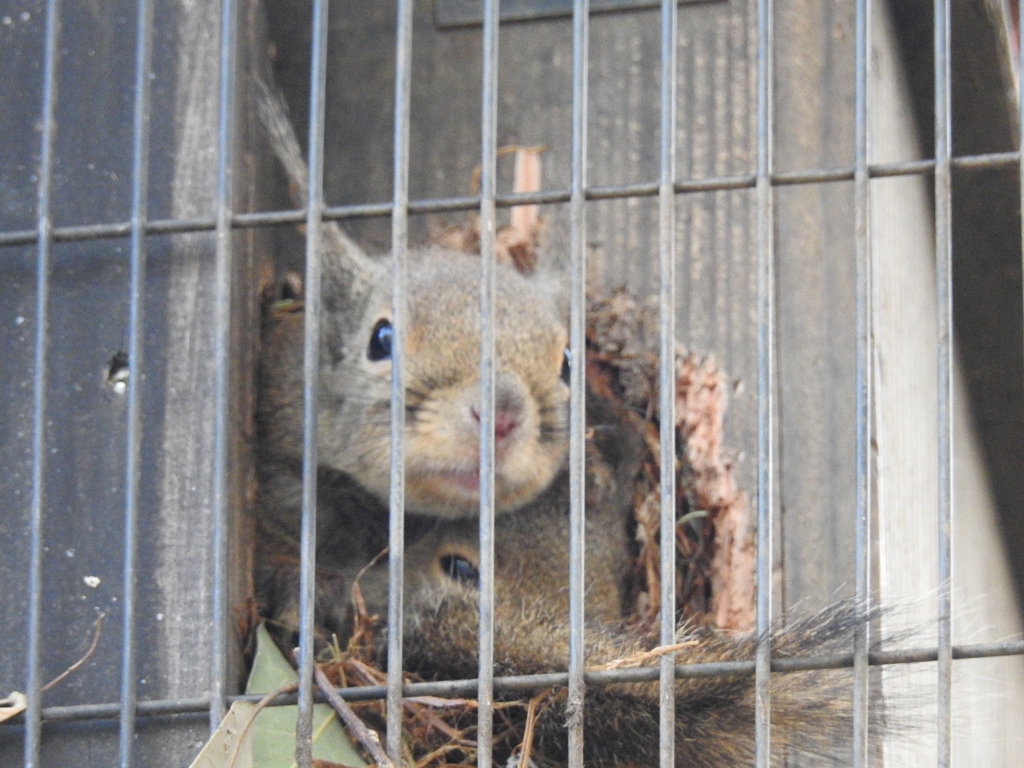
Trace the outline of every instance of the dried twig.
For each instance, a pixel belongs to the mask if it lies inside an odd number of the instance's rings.
[[[17,691],[13,691],[7,696],[0,699],[0,723],[1,723],[23,712],[27,707],[27,698],[25,694]]]
[[[442,757],[451,752],[456,751],[466,751],[465,745],[455,742],[450,742],[432,751],[416,762],[413,768],[425,768],[438,758]]]
[[[102,623],[106,615],[104,612],[100,612],[97,616],[93,626],[93,637],[90,645],[85,654],[63,672],[43,686],[39,692],[43,692],[51,688],[81,666],[92,654],[96,649],[100,635]]]
[[[614,660],[598,666],[588,668],[588,671],[595,671],[613,669],[638,667],[649,661],[679,650],[696,645],[697,640],[690,640],[667,645],[659,646],[648,651],[635,653],[629,656]]]
[[[101,631],[102,622],[107,614],[100,612],[94,622],[93,637],[89,647],[83,656],[56,677],[40,688],[41,693],[51,688],[81,666],[93,653],[97,646]],[[3,722],[23,712],[27,707],[27,698],[24,694],[14,690],[7,696],[0,699],[0,722]]]
[[[379,768],[394,768],[394,765],[382,748],[376,734],[369,729],[338,694],[335,688],[319,666],[314,666],[314,674],[317,685],[330,704],[346,724],[351,732],[371,755]]]
[[[239,731],[229,759],[225,768],[234,768],[237,758],[246,734],[260,712],[264,708],[274,699],[279,695],[297,690],[298,686],[297,683],[285,683],[277,689],[266,694],[255,706],[250,716]]]
[[[544,691],[530,699],[527,706],[526,719],[518,764],[518,768],[529,768],[537,710],[541,701],[550,695],[550,691]]]

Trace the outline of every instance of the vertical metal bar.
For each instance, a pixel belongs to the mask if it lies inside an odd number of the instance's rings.
[[[1018,122],[1019,130],[1018,145],[1019,159],[1018,163],[1021,193],[1021,212],[1022,274],[1024,274],[1024,44],[1021,37],[1022,29],[1022,19],[1024,19],[1024,0],[1019,0],[1017,8],[1018,12],[1017,16],[1018,70]],[[1024,327],[1024,316],[1022,316],[1022,327]]]
[[[212,502],[213,524],[212,549],[213,571],[212,618],[213,623],[210,673],[211,697],[210,722],[211,732],[216,730],[224,716],[227,678],[226,665],[229,620],[227,591],[229,470],[230,452],[230,400],[231,346],[233,172],[235,115],[234,99],[237,26],[237,0],[222,0],[221,20],[217,170],[217,210],[215,236],[215,285],[216,289],[214,359],[215,364],[214,397],[213,496]]]
[[[392,241],[393,267],[392,302],[393,343],[391,405],[391,454],[390,477],[388,641],[387,692],[387,751],[395,765],[401,765],[402,705],[404,534],[404,500],[405,478],[404,467],[405,399],[406,267],[408,244],[409,161],[409,132],[413,6],[412,0],[399,0],[397,13],[393,172]]]
[[[569,768],[583,768],[584,731],[585,595],[584,589],[585,567],[585,408],[586,386],[585,380],[586,288],[586,221],[588,78],[589,50],[589,0],[574,0],[573,29],[572,174],[570,196],[570,422],[569,466],[570,470],[570,630],[568,708]]]
[[[757,160],[756,183],[758,279],[757,283],[758,411],[757,588],[756,624],[760,641],[756,655],[755,696],[755,762],[758,768],[767,768],[770,764],[770,650],[769,634],[772,610],[772,529],[774,517],[773,402],[774,356],[774,274],[773,195],[771,184],[773,132],[772,77],[773,73],[772,34],[773,0],[758,0],[757,85]]]
[[[51,199],[53,164],[53,147],[55,130],[56,76],[59,53],[60,18],[57,0],[50,0],[47,5],[44,51],[40,153],[37,199],[36,325],[33,380],[32,492],[30,514],[30,553],[28,583],[28,605],[26,670],[27,708],[25,714],[24,768],[35,768],[39,763],[41,740],[41,685],[40,674],[42,597],[43,515],[46,444],[46,410],[49,282],[52,239]]]
[[[323,192],[324,132],[328,0],[314,0],[311,63],[311,82],[309,128],[309,170],[306,219],[306,287],[304,321],[304,426],[303,449],[303,494],[300,549],[300,606],[299,689],[296,734],[296,762],[299,768],[310,768],[312,757],[312,739],[314,636],[317,470],[317,416],[319,384],[319,357],[321,302],[321,249],[324,202]]]
[[[492,768],[493,691],[494,515],[494,334],[495,256],[494,252],[496,173],[499,0],[484,0],[482,69],[481,178],[480,236],[481,244],[481,291],[480,378],[481,384],[480,427],[480,573],[478,703],[478,768]]]
[[[858,604],[866,608],[870,605],[871,529],[872,486],[871,481],[872,457],[872,257],[870,243],[870,200],[868,111],[870,11],[870,0],[857,0],[855,14],[855,153],[854,188],[856,289],[856,416],[855,593]],[[868,737],[869,669],[868,663],[869,625],[863,622],[856,628],[854,640],[853,768],[866,768],[869,760]]]
[[[675,216],[676,140],[677,0],[663,0],[661,18],[661,61],[659,229],[660,424],[660,481],[661,485],[660,530],[660,605],[660,641],[662,645],[674,644],[676,633],[676,498],[675,479],[676,457],[675,433],[676,367],[675,344]],[[675,764],[675,653],[663,655],[660,660],[659,700],[660,704],[659,755],[661,768],[672,768]]]
[[[135,48],[135,96],[133,122],[133,146],[128,343],[129,376],[126,396],[127,418],[123,585],[122,608],[122,657],[119,738],[120,768],[130,768],[133,762],[137,689],[136,676],[135,615],[136,590],[135,567],[137,549],[138,505],[140,470],[140,419],[142,388],[144,309],[146,253],[145,226],[148,213],[148,190],[151,58],[153,5],[151,0],[141,0],[138,7]]]
[[[937,424],[938,432],[938,570],[939,575],[938,636],[938,766],[948,768],[951,760],[952,624],[952,513],[953,503],[952,364],[952,215],[950,154],[951,148],[950,71],[950,10],[948,0],[935,0],[934,12],[935,102],[935,243],[938,340]]]

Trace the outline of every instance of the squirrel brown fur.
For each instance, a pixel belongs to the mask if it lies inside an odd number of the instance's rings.
[[[389,259],[370,259],[333,221],[324,223],[318,426],[317,562],[325,577],[379,551],[386,543],[390,456],[391,284]],[[415,249],[409,254],[407,293],[405,455],[405,506],[410,519],[471,517],[479,511],[479,259],[458,251],[436,247]],[[562,469],[567,447],[567,336],[561,282],[541,273],[528,277],[506,264],[497,264],[494,306],[495,340],[495,509],[500,515],[522,507],[545,491]],[[265,314],[257,416],[258,526],[258,597],[275,620],[295,624],[302,489],[303,399],[303,314],[270,306]],[[307,172],[282,96],[256,77],[259,112],[273,148],[285,170],[297,203],[304,204]]]
[[[406,511],[412,531],[430,526],[433,519],[465,518],[478,511],[478,332],[468,324],[478,314],[472,289],[477,285],[473,261],[463,254],[430,251],[416,255],[410,278],[410,329],[407,336]],[[390,362],[365,359],[377,320],[374,313],[357,330],[359,342],[342,339],[325,295],[320,392],[317,524],[317,563],[324,576],[361,567],[387,545],[387,501],[390,442]],[[503,276],[496,313],[496,509],[509,515],[545,492],[562,470],[566,448],[565,330],[550,306],[546,288],[535,288],[515,272]],[[257,509],[260,598],[276,621],[295,625],[302,477],[302,312],[269,310],[264,324],[258,412],[258,476],[260,487]],[[337,631],[342,620],[337,617],[326,624]],[[512,303],[522,301],[527,322]]]
[[[498,518],[495,525],[494,675],[515,676],[567,671],[569,650],[569,503],[567,479],[563,472],[544,494],[518,511]],[[632,497],[640,452],[640,433],[634,421],[616,407],[590,394],[587,405],[588,419],[585,546],[586,666],[593,668],[650,651],[660,644],[656,632],[628,624],[624,585],[634,561],[630,532]],[[430,679],[468,679],[478,675],[478,530],[476,520],[434,520],[425,525],[410,523],[405,554],[404,669]],[[754,746],[754,677],[749,675],[684,678],[676,681],[676,765],[680,768],[707,768],[751,764]],[[852,679],[849,669],[781,674],[771,676],[774,766],[799,752],[821,760],[842,759],[852,724]],[[658,682],[630,682],[588,687],[583,706],[585,762],[595,766],[658,766]],[[840,603],[816,615],[774,631],[771,638],[773,657],[812,655],[849,649],[854,629],[867,619],[854,603]],[[685,643],[676,653],[677,664],[753,660],[759,640],[755,634],[684,628],[676,639]],[[534,728],[533,754],[551,761],[561,761],[566,755],[568,704],[563,690],[540,708]],[[388,577],[386,563],[378,563],[362,574],[358,583],[369,614],[386,616]],[[348,578],[333,579],[319,594],[322,609],[351,605],[352,568]],[[379,631],[377,653],[385,665],[386,631]],[[347,613],[342,636],[348,637]],[[521,700],[522,692],[504,696]]]
[[[470,476],[476,471],[478,366],[477,261],[458,253],[427,249],[411,257],[408,344],[407,483],[404,639],[404,668],[430,678],[465,678],[477,675],[478,569],[477,498]],[[556,290],[502,267],[498,281],[496,351],[498,477],[495,560],[495,675],[518,675],[564,671],[568,661],[569,483],[564,467],[566,444],[565,330]],[[334,224],[325,224],[319,423],[316,627],[321,636],[345,638],[351,625],[351,593],[356,577],[369,613],[385,617],[388,591],[387,563],[369,565],[387,544],[387,470],[389,462],[389,364],[370,353],[388,316],[390,281],[386,267],[367,258]],[[259,404],[258,599],[279,635],[297,627],[297,585],[301,492],[302,313],[267,309]],[[586,568],[586,665],[599,666],[653,648],[658,638],[626,624],[625,581],[633,562],[632,496],[642,442],[640,428],[621,408],[592,395],[587,397]],[[690,768],[747,764],[753,755],[754,685],[752,676],[686,677],[675,681],[676,766]],[[773,765],[786,750],[832,756],[852,728],[852,706],[842,672],[815,672],[772,676]],[[584,703],[585,759],[589,765],[656,766],[658,749],[658,684],[632,682],[589,687]],[[832,650],[866,619],[855,606],[843,605],[772,635],[773,655],[782,656]],[[294,189],[303,189],[305,169],[279,96],[261,84],[260,114]],[[699,630],[681,635],[689,641],[677,654],[677,663],[752,659],[759,638]],[[557,760],[566,753],[566,698],[555,695],[538,713],[535,753]]]

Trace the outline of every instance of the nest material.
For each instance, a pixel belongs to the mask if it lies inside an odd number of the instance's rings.
[[[753,545],[745,497],[733,480],[732,463],[722,447],[727,383],[713,357],[689,353],[677,347],[675,366],[677,529],[676,619],[697,625],[712,624],[722,629],[747,630],[753,625]],[[590,296],[588,302],[588,385],[596,394],[622,403],[636,415],[645,438],[645,454],[634,507],[640,550],[636,565],[634,621],[654,621],[660,609],[659,523],[661,484],[657,305],[638,302],[623,289],[606,296]]]

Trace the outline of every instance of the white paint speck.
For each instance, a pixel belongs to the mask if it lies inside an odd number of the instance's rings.
[[[94,576],[86,576],[82,578],[86,585],[92,588],[96,588],[100,585],[101,581],[100,577]]]
[[[156,616],[156,620],[159,621],[163,621],[164,617],[164,613],[157,613]]]
[[[75,550],[72,548],[68,548],[70,549],[66,549],[64,553],[66,557],[71,558],[75,557]]]
[[[17,316],[15,319],[15,324],[18,325],[24,324],[25,320],[24,316]]]

